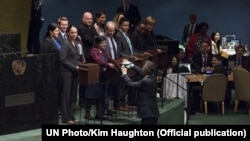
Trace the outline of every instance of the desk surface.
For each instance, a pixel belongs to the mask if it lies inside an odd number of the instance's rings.
[[[187,75],[186,78],[188,78],[188,82],[200,82],[204,81],[208,76],[209,78],[209,75],[199,74],[193,74],[191,75]],[[233,75],[229,74],[231,75],[228,75],[228,81],[233,81]]]

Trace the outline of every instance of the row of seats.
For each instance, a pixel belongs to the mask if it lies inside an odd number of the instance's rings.
[[[228,82],[228,80],[226,76],[222,74],[213,74],[205,80],[203,86],[202,96],[201,109],[203,104],[205,104],[204,105],[205,114],[207,114],[207,102],[221,102],[221,107],[222,113],[223,115],[225,111],[224,108],[224,102],[226,94],[226,89]],[[235,100],[234,111],[237,112],[239,103],[241,101],[250,103],[250,85],[249,87],[250,79],[250,74],[247,70],[240,68],[236,68],[234,69],[233,70],[233,76],[235,91]],[[250,108],[248,103],[248,114],[250,114]]]

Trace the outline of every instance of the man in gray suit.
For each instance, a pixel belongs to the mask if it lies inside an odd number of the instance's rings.
[[[189,38],[190,38],[192,34],[197,33],[198,33],[198,29],[197,16],[195,13],[191,13],[189,16],[190,23],[184,26],[183,34],[182,38],[182,42],[185,47],[187,43]]]
[[[119,77],[114,77],[114,79],[109,82],[108,83],[108,94],[109,94],[107,102],[108,100],[109,102],[109,97],[112,96],[113,96],[114,100],[113,106],[115,109],[122,110],[128,110],[128,108],[124,107],[121,106],[124,100],[123,98],[126,97],[125,93],[123,90],[124,85],[123,81],[120,81],[123,79],[120,79],[120,73],[115,73],[117,74],[111,74]],[[112,58],[114,60],[116,60],[120,58],[120,55],[117,44],[113,37],[115,33],[115,23],[112,21],[108,21],[105,25],[105,35],[104,35],[106,38],[106,46],[105,48],[108,53]]]
[[[146,61],[143,67],[141,68],[133,64],[126,66],[122,65],[121,69],[122,73],[122,77],[126,84],[127,85],[138,90],[138,95],[137,102],[136,100],[138,114],[141,119],[141,124],[144,125],[153,125],[157,124],[158,119],[159,115],[159,110],[158,108],[156,96],[157,90],[158,85],[154,74],[155,74],[156,67],[154,63],[150,61]],[[131,67],[131,68],[135,70],[139,74],[137,75],[141,76],[140,80],[136,81],[131,80],[127,73],[127,69]],[[123,60],[126,61],[128,60]]]
[[[133,56],[134,54],[134,50],[130,39],[128,34],[129,26],[130,22],[129,24],[129,19],[128,19],[124,17],[120,19],[119,24],[120,29],[119,29],[115,35],[115,39],[117,43],[118,49],[121,56],[121,57],[125,57],[130,58],[135,56]]]

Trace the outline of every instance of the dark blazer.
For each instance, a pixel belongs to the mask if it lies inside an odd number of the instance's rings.
[[[57,40],[60,44],[64,44],[63,43],[65,40],[62,35],[60,31],[57,38]]]
[[[159,111],[157,103],[156,95],[157,91],[157,83],[155,77],[152,75],[143,77],[142,79],[133,82],[127,74],[125,75],[121,75],[128,86],[134,88],[138,90],[138,98],[137,100],[138,114],[140,118],[151,117],[158,117],[159,115]],[[142,78],[142,69],[135,65],[133,68]]]
[[[199,53],[195,55],[193,59],[192,68],[193,70],[194,68],[195,72],[199,73],[203,73],[201,71],[201,69],[203,66],[203,60],[202,55],[203,54]],[[212,67],[212,58],[213,54],[209,53],[208,52],[207,61],[207,66]]]
[[[182,38],[182,42],[183,44],[186,43],[188,37],[191,37],[189,35],[189,31],[191,24],[188,24],[184,26],[183,34]],[[193,34],[196,33],[200,32],[198,30],[198,23],[196,23]]]
[[[138,52],[144,52],[144,47],[143,49],[144,43],[142,36],[139,32],[135,30],[131,35],[130,37],[133,48]]]
[[[54,41],[51,37],[47,37],[42,41],[41,46],[41,53],[56,53],[58,56],[60,53]],[[58,43],[60,44],[59,41]]]
[[[88,62],[88,60],[90,55],[90,51],[94,44],[94,40],[95,36],[99,36],[98,35],[96,31],[92,25],[90,29],[87,25],[83,24],[79,26],[78,29],[78,34],[81,38],[83,45],[83,46],[85,53],[85,57]]]
[[[118,30],[114,38],[115,38],[118,48],[119,52],[121,57],[129,57],[131,56],[131,52],[127,41],[123,34],[120,30]],[[132,45],[132,42],[131,43]]]
[[[241,59],[241,64],[243,68],[248,70],[248,67],[250,66],[247,66],[248,62],[248,57],[244,56],[242,56]],[[230,61],[234,62],[234,66],[237,66],[237,62],[236,55],[232,55],[230,56],[229,56],[227,65],[228,63],[229,65],[229,61]]]
[[[115,13],[122,13],[126,16],[125,17],[129,19],[130,25],[129,34],[131,34],[134,30],[138,22],[141,21],[141,17],[138,7],[134,5],[130,4],[129,7],[127,14],[126,12],[125,14],[124,7],[123,5],[117,8],[117,12]]]
[[[77,48],[73,46],[74,45],[70,42],[72,41],[66,40],[62,45],[60,56],[60,60],[62,65],[62,69],[63,71],[67,71],[76,72],[76,66],[78,66],[82,63],[81,62],[79,59],[79,55],[77,51]]]
[[[149,32],[145,32],[142,36],[143,40],[143,47],[144,51],[151,50],[151,49],[155,49],[156,45],[156,43],[155,36],[153,31]]]
[[[106,38],[106,44],[105,49],[109,55],[110,57],[111,55],[111,50],[112,44],[110,40],[108,39],[111,37],[109,37],[105,35],[104,35]],[[114,43],[115,45],[116,43],[116,48],[117,46],[116,51],[115,57],[116,55],[115,59],[121,58],[120,57],[120,55],[117,44],[114,37],[113,36],[114,41],[113,39]]]

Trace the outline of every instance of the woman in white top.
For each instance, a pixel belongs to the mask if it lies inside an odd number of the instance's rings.
[[[212,43],[212,54],[215,54],[213,55],[217,54],[221,54],[222,50],[221,41],[221,36],[219,31],[213,31],[211,35]]]
[[[104,35],[104,27],[106,20],[106,13],[103,11],[98,11],[96,14],[95,20],[94,27],[99,36]]]

